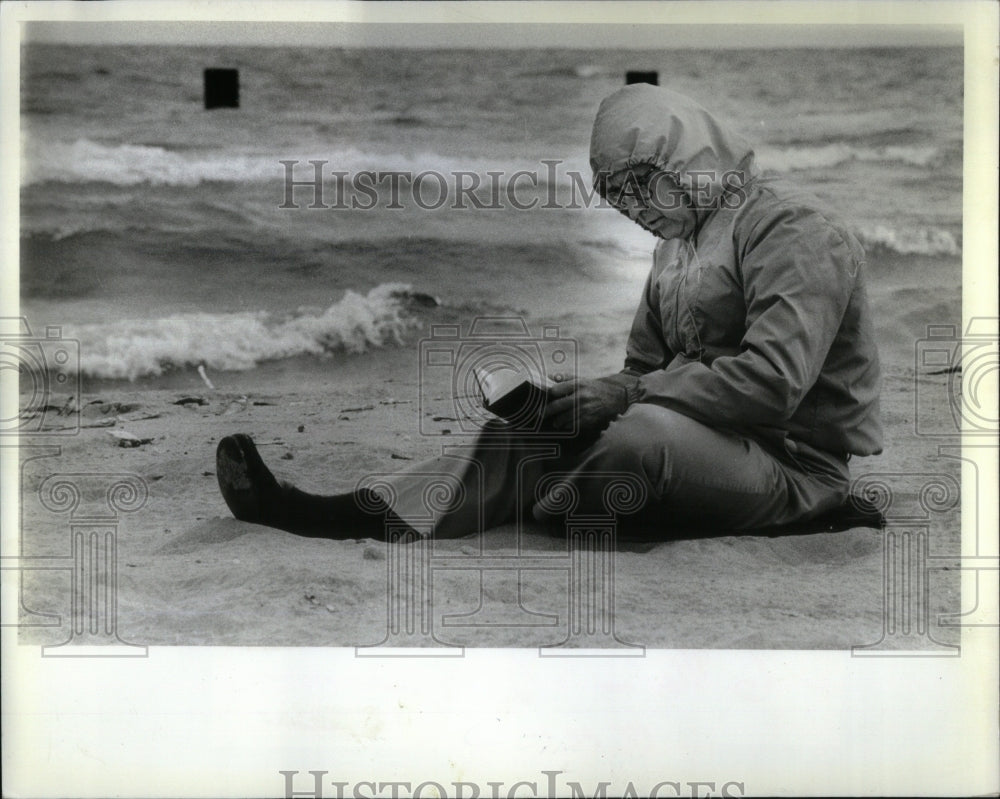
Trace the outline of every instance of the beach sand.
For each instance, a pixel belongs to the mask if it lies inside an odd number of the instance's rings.
[[[232,519],[217,489],[214,455],[219,438],[240,431],[252,434],[272,471],[308,491],[348,491],[363,474],[388,472],[432,456],[456,439],[453,421],[432,421],[452,408],[450,397],[437,397],[441,410],[419,406],[416,336],[376,353],[266,364],[250,372],[212,373],[213,390],[191,369],[140,386],[121,383],[85,386],[78,415],[46,413],[46,427],[81,425],[78,434],[32,438],[59,451],[22,450],[22,557],[57,558],[50,569],[23,572],[21,642],[56,645],[69,635],[71,516],[45,508],[37,490],[51,473],[78,474],[98,499],[104,474],[137,474],[149,491],[144,507],[119,517],[117,532],[117,633],[123,641],[148,645],[368,646],[387,639],[387,601],[395,598],[386,578],[399,553],[369,539],[338,541],[308,539]],[[642,545],[621,544],[614,557],[614,626],[606,637],[569,636],[570,574],[565,539],[528,524],[519,537],[514,525],[433,545],[433,589],[425,609],[433,634],[388,639],[392,644],[511,647],[608,645],[617,641],[650,648],[737,648],[844,649],[880,642],[888,648],[924,648],[958,644],[958,629],[939,624],[939,614],[961,612],[956,556],[961,552],[958,506],[926,514],[934,568],[928,572],[928,602],[916,609],[929,626],[885,636],[884,531],[864,528],[805,535],[732,535],[720,529],[715,536]],[[852,475],[879,474],[895,493],[890,513],[919,513],[920,482],[929,474],[959,479],[958,460],[938,457],[939,438],[916,435],[914,391],[922,396],[921,412],[947,420],[947,374],[914,376],[914,347],[929,320],[958,318],[957,269],[911,268],[916,257],[874,267],[871,297],[877,313],[885,377],[882,402],[887,444],[884,455],[851,461]],[[481,571],[457,568],[463,558],[515,558],[552,556],[553,567]],[[586,353],[594,373],[617,368],[621,343],[611,341]],[[940,281],[941,313],[904,303],[910,291],[934,291],[933,281]],[[121,430],[147,443],[122,447]]]

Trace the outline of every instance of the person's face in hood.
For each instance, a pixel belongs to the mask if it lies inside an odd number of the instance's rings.
[[[613,173],[602,181],[602,193],[611,205],[657,237],[664,239],[685,238],[691,235],[696,228],[697,216],[690,199],[673,175],[647,163]]]
[[[708,111],[691,99],[664,88],[635,83],[604,98],[598,110],[591,135],[590,162],[596,185],[609,200],[641,225],[663,238],[689,235],[719,207],[733,207],[743,188],[756,174],[752,148]],[[629,181],[628,172],[644,175],[636,179],[650,191],[649,209],[638,209],[629,197],[624,204],[615,202],[622,192],[614,191],[616,183],[631,182],[635,194],[634,181]],[[688,202],[669,201],[678,186]],[[612,192],[604,193],[601,183],[611,184]]]

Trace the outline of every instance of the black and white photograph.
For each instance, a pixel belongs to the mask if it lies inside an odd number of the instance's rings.
[[[1,318],[4,656],[16,649],[19,692],[5,672],[5,796],[433,796],[705,796],[996,793],[997,469],[996,6],[881,3],[780,4],[621,4],[523,3],[349,3],[290,4],[291,13],[233,4],[38,3],[3,11],[4,294]],[[33,711],[23,698],[94,672],[133,698],[164,691],[137,727],[153,748],[171,696],[192,715],[161,735],[188,766],[168,770],[153,754],[89,764],[90,777],[22,757],[52,735],[59,711]],[[848,672],[875,683],[846,702],[907,679],[921,698],[907,706],[893,685],[882,717],[843,716],[838,697],[856,693]],[[891,755],[857,751],[851,737],[871,734],[882,749],[897,728],[943,730]],[[537,743],[528,745],[505,712],[538,701]],[[444,702],[448,710],[407,711],[402,679]],[[965,763],[961,777],[936,781],[929,752]],[[285,713],[280,696],[297,708],[320,678],[316,709]],[[965,721],[983,745],[957,748]],[[989,717],[948,716],[957,713],[970,702]],[[230,701],[268,708],[245,716]],[[780,755],[758,736],[793,747]]]

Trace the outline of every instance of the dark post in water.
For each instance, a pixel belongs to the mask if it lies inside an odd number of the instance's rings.
[[[647,83],[653,85],[658,85],[658,71],[648,71],[630,70],[626,72],[626,85],[630,85],[638,83]]]
[[[225,68],[205,68],[204,73],[204,106],[206,110],[217,108],[239,108],[239,75],[237,69]]]

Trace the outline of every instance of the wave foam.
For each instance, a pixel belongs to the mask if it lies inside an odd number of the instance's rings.
[[[898,230],[881,225],[867,226],[855,231],[858,238],[869,251],[886,251],[906,255],[925,255],[930,256],[941,255],[957,257],[961,255],[961,247],[952,234],[939,228],[919,228]]]
[[[198,152],[176,152],[158,146],[125,144],[109,146],[81,138],[73,143],[31,141],[26,148],[21,177],[22,187],[45,182],[66,183],[100,182],[123,186],[146,184],[154,185],[193,186],[208,182],[248,183],[283,179],[286,167],[280,161],[296,161],[293,174],[296,180],[308,180],[315,174],[309,160],[324,161],[324,174],[328,176],[334,170],[355,174],[364,170],[420,173],[427,171],[442,173],[469,171],[485,176],[483,159],[462,159],[436,153],[375,153],[353,148],[312,148],[312,152],[237,153],[221,150]],[[513,172],[519,169],[538,169],[538,164],[509,164],[504,166]]]
[[[231,371],[247,370],[262,362],[301,355],[327,355],[338,351],[355,353],[390,343],[401,343],[403,334],[416,323],[407,314],[403,301],[410,291],[410,285],[386,282],[363,295],[352,291],[321,313],[301,311],[290,319],[274,320],[265,312],[219,314],[181,314],[162,319],[91,324],[66,329],[67,335],[80,341],[81,373],[90,377],[134,380],[139,377],[162,374],[166,368],[203,365],[211,369]]]
[[[783,172],[823,168],[830,168],[853,161],[872,162],[897,162],[913,166],[928,167],[935,163],[940,157],[937,148],[929,146],[889,146],[877,148],[856,147],[845,143],[832,143],[826,145],[811,147],[777,148],[762,147],[757,150],[757,160],[762,168]]]
[[[143,184],[182,186],[194,186],[207,182],[245,183],[281,179],[285,173],[281,161],[296,161],[294,175],[297,180],[305,180],[313,176],[310,160],[325,161],[324,174],[335,170],[355,174],[364,170],[418,173],[429,171],[445,174],[453,172],[474,172],[487,182],[483,159],[454,157],[433,152],[411,153],[376,153],[349,147],[324,150],[313,147],[312,152],[238,153],[226,151],[176,152],[158,146],[123,144],[109,147],[84,138],[71,143],[30,141],[25,154],[21,182],[25,186],[46,182],[69,183],[100,182],[123,186]],[[942,159],[938,149],[931,146],[889,146],[877,148],[856,147],[841,141],[813,147],[762,147],[757,150],[757,160],[762,168],[782,172],[790,172],[833,167],[854,161],[869,162],[894,162],[920,167],[930,167]],[[511,175],[521,169],[536,173],[543,182],[547,173],[538,163],[492,164],[504,169]],[[557,171],[561,181],[566,179],[566,170],[573,169],[589,174],[586,164],[564,162]]]
[[[73,143],[55,142],[44,144],[37,142],[30,144],[23,160],[22,185],[30,185],[47,181],[64,183],[103,182],[124,186],[140,184],[191,186],[210,181],[240,182],[274,176],[277,167],[274,162],[228,153],[198,155],[173,152],[160,147],[124,144],[110,147],[82,138]]]

